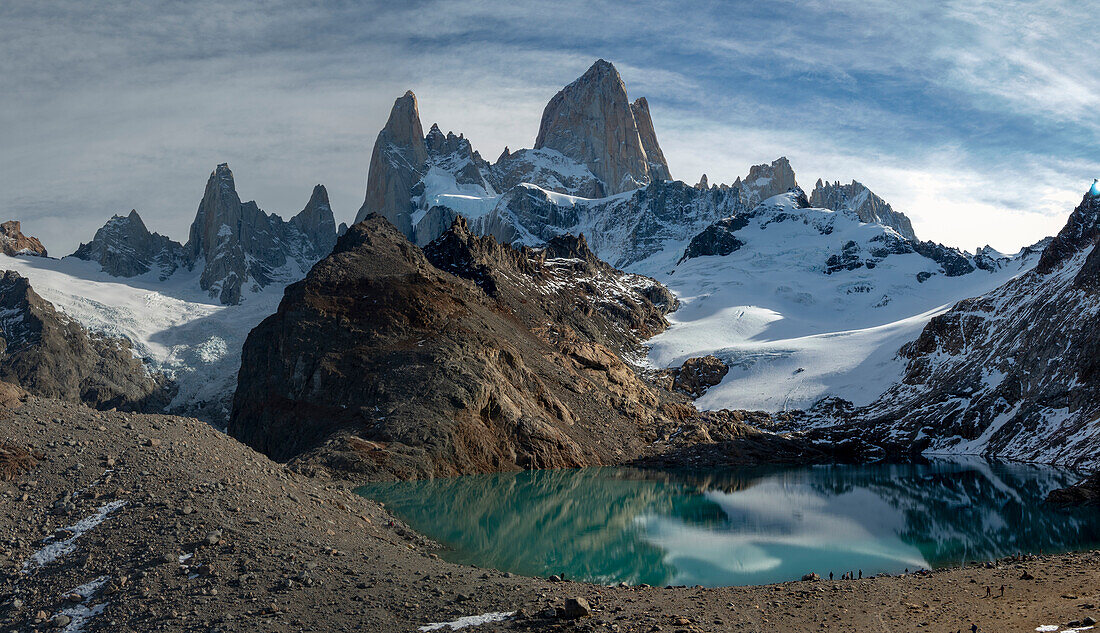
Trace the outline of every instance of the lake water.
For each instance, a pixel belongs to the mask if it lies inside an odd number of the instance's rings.
[[[441,555],[449,561],[537,576],[563,574],[570,579],[604,583],[722,586],[790,581],[812,571],[824,576],[862,570],[865,575],[957,565],[964,561],[989,560],[1017,553],[1055,552],[1100,547],[1100,511],[1062,511],[1041,503],[1048,491],[1076,482],[1081,475],[1049,467],[972,460],[915,465],[818,466],[787,468],[767,467],[691,475],[609,468],[538,471],[368,485],[357,492],[381,502],[414,528],[447,546]]]

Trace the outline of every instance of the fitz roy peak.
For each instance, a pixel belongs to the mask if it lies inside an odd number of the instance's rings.
[[[635,189],[653,181],[670,179],[669,170],[657,141],[647,103],[643,97],[631,104],[620,75],[611,63],[600,58],[581,77],[558,92],[545,107],[534,149],[553,149],[587,167],[602,183],[602,194],[609,195]]]
[[[384,128],[379,133],[371,157],[364,203],[356,217],[357,223],[373,212],[387,219],[416,244],[423,245],[438,237],[459,214],[472,222],[520,194],[527,187],[589,199],[600,199],[671,179],[667,162],[659,145],[647,101],[642,97],[630,103],[623,81],[612,64],[600,59],[582,76],[556,94],[546,106],[534,148],[512,151],[506,148],[494,164],[485,160],[462,135],[445,134],[434,124],[425,137],[415,95],[410,91],[396,100]]]

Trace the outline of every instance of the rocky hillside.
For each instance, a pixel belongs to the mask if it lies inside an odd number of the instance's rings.
[[[27,279],[12,271],[4,271],[0,277],[0,380],[16,384],[32,394],[84,403],[97,408],[115,408],[131,410],[159,410],[170,400],[161,378],[150,374],[139,359],[135,358],[127,340],[91,335],[78,323],[58,312],[32,289]]]
[[[34,237],[25,236],[21,231],[21,225],[19,221],[12,220],[0,224],[0,252],[8,256],[27,255],[47,257],[47,251],[40,241]]]
[[[158,279],[165,280],[187,262],[182,244],[157,233],[151,234],[135,209],[126,216],[115,215],[98,231],[90,242],[81,244],[72,256],[80,259],[98,262],[106,273],[119,277],[135,277],[155,270]]]
[[[981,296],[958,302],[951,310],[931,320],[917,339],[900,350],[906,364],[903,379],[870,405],[851,414],[879,437],[901,438],[934,452],[980,454],[1023,460],[1086,466],[1100,465],[1100,350],[1095,332],[1100,325],[1100,254],[1094,248],[1100,240],[1100,196],[1089,193],[1072,213],[1066,226],[1046,247],[1034,269]]]
[[[289,286],[277,313],[253,330],[246,343],[229,432],[265,453],[284,461],[329,441],[324,457],[365,476],[426,477],[517,468],[560,467],[608,462],[625,450],[638,451],[645,435],[655,438],[656,396],[615,353],[665,326],[662,315],[672,299],[650,280],[620,273],[595,262],[581,241],[563,242],[545,251],[516,250],[470,234],[461,220],[422,252],[381,216],[373,216],[349,229],[332,252],[301,282]]]

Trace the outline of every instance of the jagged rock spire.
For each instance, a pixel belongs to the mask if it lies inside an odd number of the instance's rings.
[[[654,180],[668,179],[668,169],[657,142],[645,100],[631,103],[620,75],[611,63],[600,58],[582,76],[558,92],[549,102],[544,110],[535,147],[553,149],[574,160],[584,164],[603,182],[605,193],[610,194],[630,190]]]
[[[356,217],[356,224],[372,212],[384,217],[396,226],[407,236],[412,236],[411,213],[411,190],[423,174],[428,157],[424,134],[414,93],[410,90],[395,101],[386,124],[377,137],[372,154],[369,168],[365,200]]]

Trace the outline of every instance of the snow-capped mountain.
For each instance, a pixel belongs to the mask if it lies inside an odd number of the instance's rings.
[[[1100,254],[1094,249],[1100,240],[1100,195],[1090,191],[1072,213],[1065,227],[1045,248],[1033,269],[990,291],[962,301],[929,322],[914,340],[900,349],[905,371],[876,401],[850,415],[870,434],[910,442],[927,452],[977,454],[1093,467],[1100,463],[1100,346],[1096,334],[1100,319]]]
[[[659,367],[676,367],[691,358],[714,354],[731,368],[722,381],[695,402],[701,409],[742,408],[775,411],[806,408],[828,395],[863,403],[870,401],[901,375],[903,363],[895,358],[898,348],[916,336],[927,321],[958,298],[986,291],[1035,265],[1036,253],[1027,249],[1016,256],[1000,256],[990,270],[978,269],[972,256],[939,245],[909,241],[888,225],[862,222],[854,211],[814,208],[799,190],[770,198],[751,210],[720,221],[701,232],[677,255],[680,261],[656,277],[676,293],[682,307],[669,316],[673,327],[650,341],[650,362]]]
[[[126,216],[115,215],[100,229],[89,243],[82,243],[71,256],[80,259],[98,262],[106,273],[118,277],[131,277],[143,275],[155,269],[158,279],[166,279],[187,262],[183,245],[157,233],[151,234],[135,209]]]
[[[493,165],[482,158],[462,135],[443,134],[435,124],[425,137],[415,96],[411,90],[395,101],[385,127],[380,131],[372,153],[364,203],[355,220],[362,221],[370,212],[384,216],[417,244],[424,245],[442,233],[459,213],[473,222],[500,206],[519,201],[530,187],[587,200],[607,199],[608,194],[629,193],[650,184],[664,183],[670,179],[668,166],[657,140],[647,101],[642,97],[630,103],[623,81],[612,64],[599,59],[585,74],[559,92],[547,103],[533,149],[505,150]]]

